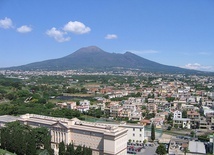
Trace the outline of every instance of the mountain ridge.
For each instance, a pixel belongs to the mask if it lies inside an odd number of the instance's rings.
[[[178,67],[165,65],[146,59],[128,51],[123,54],[117,53],[111,53],[107,52],[96,46],[88,46],[90,47],[85,47],[81,48],[74,52],[66,56],[60,58],[47,60],[28,64],[19,66],[6,68],[6,69],[13,70],[60,70],[83,69],[89,69],[100,70],[111,69],[116,67],[120,67],[128,69],[129,68],[133,68],[138,69],[142,71],[148,72],[169,73],[180,73],[184,74],[188,73],[193,74],[200,73],[204,73],[201,71],[191,70]]]

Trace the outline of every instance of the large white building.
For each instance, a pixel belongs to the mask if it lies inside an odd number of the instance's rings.
[[[128,136],[128,141],[135,142],[143,143],[144,139],[145,139],[144,134],[144,126],[139,124],[122,124],[119,126],[127,129],[128,129],[127,138]]]
[[[46,127],[50,130],[51,134],[51,145],[54,150],[56,155],[58,154],[59,143],[63,141],[67,144],[72,143],[76,146],[80,145],[84,145],[91,148],[93,152],[93,155],[127,155],[127,144],[128,140],[127,133],[128,130],[126,128],[115,125],[112,125],[100,123],[91,123],[79,120],[75,118],[73,119],[58,118],[46,116],[31,114],[26,114],[19,117],[13,117],[5,115],[0,117],[0,127],[4,126],[5,123],[17,120],[27,125],[34,127]],[[144,137],[143,133],[141,136]]]

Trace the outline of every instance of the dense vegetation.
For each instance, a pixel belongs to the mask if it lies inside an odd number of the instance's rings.
[[[19,155],[33,155],[38,153],[40,149],[45,150],[51,155],[53,154],[53,150],[51,148],[51,136],[49,131],[45,128],[32,128],[32,127],[21,124],[17,121],[15,122],[7,123],[5,127],[1,128],[1,132],[0,136],[1,140],[1,148],[15,153]]]
[[[59,145],[59,155],[92,155],[92,149],[89,148],[84,146],[80,146],[80,145],[75,148],[73,144],[69,143],[71,144],[65,146],[64,142],[60,142]]]
[[[106,86],[106,84],[114,86],[120,89],[119,86],[124,83],[135,86],[136,81],[137,81],[136,77],[126,76],[123,77],[119,76],[99,76],[87,75],[89,76],[75,75],[66,77],[60,76],[29,76],[28,79],[23,80],[16,78],[7,78],[0,75],[0,115],[20,115],[28,113],[32,113],[56,117],[62,117],[71,118],[76,117],[82,120],[83,115],[87,115],[99,118],[103,116],[103,112],[99,109],[92,109],[87,112],[82,114],[78,111],[74,110],[58,108],[55,104],[57,102],[64,102],[61,100],[51,99],[51,97],[63,96],[63,94],[77,96],[79,93],[80,97],[74,100],[78,102],[81,98],[81,95],[85,95],[87,92],[86,86],[92,84],[99,84],[101,88]],[[99,94],[93,94],[92,96],[87,98],[93,104],[95,95],[99,96]],[[120,101],[129,97],[128,95],[126,98],[117,98],[111,100],[116,100]],[[139,96],[142,94],[138,93],[129,96]],[[141,80],[144,78],[142,76]],[[118,86],[115,86],[116,83]]]
[[[165,146],[162,144],[161,144],[157,147],[156,152],[158,155],[163,155],[167,154],[167,152]]]

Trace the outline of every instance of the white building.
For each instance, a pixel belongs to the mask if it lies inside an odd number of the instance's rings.
[[[93,152],[93,155],[127,155],[127,129],[116,125],[103,124],[99,123],[92,123],[81,121],[75,118],[73,119],[59,118],[40,115],[30,114],[26,114],[19,117],[12,117],[7,115],[3,116],[0,116],[0,127],[4,125],[5,123],[17,120],[27,125],[34,127],[46,127],[50,130],[51,134],[51,145],[54,150],[56,155],[58,154],[59,143],[63,141],[66,144],[72,143],[76,146],[80,145],[84,145],[91,148]]]
[[[128,129],[128,134],[127,132],[128,140],[130,140],[133,142],[136,142],[143,143],[144,139],[144,127],[143,125],[131,124],[123,124],[119,126],[127,129]]]
[[[89,111],[90,107],[90,101],[86,100],[83,100],[79,101],[80,105],[75,108],[81,112],[85,112]]]
[[[182,118],[182,112],[178,110],[177,110],[173,112],[173,118]]]
[[[86,105],[87,106],[77,106],[76,109],[82,113],[82,112],[86,112],[89,111],[90,107]]]
[[[191,127],[191,119],[185,118],[173,118],[173,126],[174,128],[176,124],[179,128],[185,128],[190,129]]]
[[[84,106],[90,106],[90,101],[88,100],[82,100],[78,102],[81,104],[79,105]]]
[[[67,108],[70,109],[76,109],[76,102],[67,102]]]
[[[137,109],[135,104],[130,104],[132,103],[128,104],[130,103],[126,103],[124,104],[123,105],[123,109],[126,110],[124,109],[129,109],[130,111],[135,112],[136,110]]]

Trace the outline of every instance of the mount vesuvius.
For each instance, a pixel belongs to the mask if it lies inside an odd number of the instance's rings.
[[[180,73],[185,74],[187,73],[192,74],[203,73],[200,71],[192,70],[180,68],[179,67],[169,66],[157,63],[141,57],[134,54],[130,52],[127,52],[123,54],[111,53],[106,52],[99,48],[95,46],[88,46],[90,47],[85,47],[80,49],[69,55],[61,58],[48,60],[39,62],[32,63],[25,65],[7,68],[5,69],[16,70],[48,70],[46,71],[55,70],[63,70],[80,69],[84,69],[105,70],[109,69],[108,70],[119,67],[121,68],[128,69],[132,68],[133,69],[138,69],[142,71],[148,72],[171,73]]]

